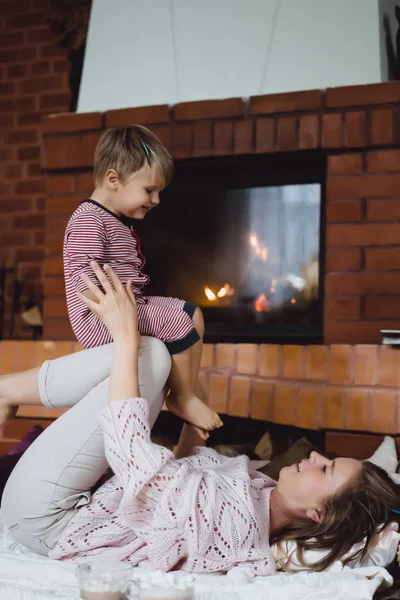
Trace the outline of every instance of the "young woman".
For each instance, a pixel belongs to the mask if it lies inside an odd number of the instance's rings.
[[[151,442],[149,432],[162,403],[162,388],[169,375],[169,354],[160,341],[139,340],[135,299],[128,281],[126,289],[111,269],[93,264],[99,287],[83,276],[95,299],[81,296],[86,305],[101,319],[114,339],[113,348],[105,346],[45,363],[40,369],[5,377],[0,382],[0,402],[4,405],[41,402],[48,406],[73,406],[70,410],[48,428],[26,452],[11,475],[3,496],[2,512],[5,522],[16,539],[37,552],[54,558],[81,561],[125,560],[134,564],[167,571],[178,568],[198,573],[227,570],[239,565],[258,575],[272,574],[276,568],[271,545],[284,540],[296,540],[299,549],[324,549],[329,551],[313,568],[319,571],[347,554],[355,543],[365,539],[364,555],[380,530],[387,524],[390,509],[400,510],[400,490],[382,470],[369,463],[346,458],[330,461],[316,453],[300,463],[282,469],[278,482],[249,469],[246,457],[226,458],[209,449],[199,449],[194,456],[176,459],[170,451]],[[116,475],[92,492],[109,463]],[[111,353],[111,376],[107,381]]]

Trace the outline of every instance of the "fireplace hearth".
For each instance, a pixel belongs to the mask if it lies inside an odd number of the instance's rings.
[[[148,294],[180,297],[197,304],[203,309],[206,325],[205,339],[209,342],[268,342],[306,343],[322,341],[322,298],[323,264],[322,221],[326,169],[324,153],[304,152],[269,155],[222,157],[177,161],[173,184],[161,194],[161,203],[138,227],[147,261],[145,270],[151,277]]]

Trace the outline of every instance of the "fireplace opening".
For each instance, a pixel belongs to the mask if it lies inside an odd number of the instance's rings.
[[[173,183],[161,195],[161,203],[138,227],[147,261],[145,268],[151,279],[147,294],[179,297],[195,303],[203,309],[206,325],[205,340],[210,343],[223,342],[249,342],[316,343],[322,341],[323,255],[323,213],[326,172],[326,157],[320,152],[297,152],[280,154],[206,158],[177,161]]]

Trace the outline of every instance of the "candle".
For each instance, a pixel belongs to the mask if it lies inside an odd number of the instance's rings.
[[[122,593],[118,591],[117,592],[113,591],[94,591],[80,590],[81,599],[86,600],[125,600],[126,596]]]

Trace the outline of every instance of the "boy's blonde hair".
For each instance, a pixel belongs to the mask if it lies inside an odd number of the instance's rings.
[[[108,129],[104,132],[97,143],[94,156],[94,177],[96,186],[101,185],[106,174],[109,169],[114,169],[123,184],[135,173],[147,164],[152,168],[156,169],[159,180],[159,187],[163,189],[170,184],[173,173],[173,161],[165,147],[155,134],[145,127],[138,125],[133,125],[128,127]]]

